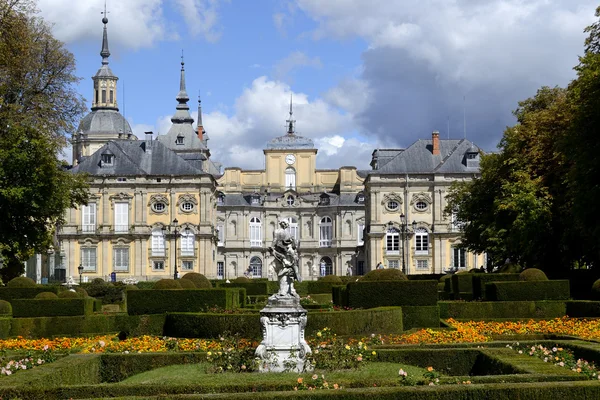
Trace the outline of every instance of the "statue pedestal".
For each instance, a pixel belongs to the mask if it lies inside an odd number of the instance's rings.
[[[306,355],[312,351],[305,340],[304,335],[307,319],[307,311],[299,305],[299,297],[291,296],[281,296],[276,294],[269,298],[267,306],[260,311],[260,320],[264,338],[256,350],[256,356],[261,359],[259,372],[300,372],[312,369],[305,362]]]

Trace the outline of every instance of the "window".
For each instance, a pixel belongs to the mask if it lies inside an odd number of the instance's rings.
[[[217,204],[222,205],[225,203],[225,195],[223,193],[219,193],[217,196]]]
[[[296,173],[294,168],[290,167],[287,167],[285,171],[285,187],[288,188],[295,188],[296,184]]]
[[[166,204],[162,202],[157,202],[152,205],[153,212],[154,211],[157,213],[161,213],[165,211],[166,209]]]
[[[456,211],[453,211],[451,215],[451,224],[450,228],[451,232],[458,232],[463,228],[463,224],[462,222],[458,220],[458,215]]]
[[[193,270],[194,264],[194,262],[192,261],[182,261],[182,270],[186,270],[188,271]]]
[[[114,232],[127,232],[129,228],[129,219],[128,215],[129,205],[128,203],[119,202],[114,204]]]
[[[152,239],[151,246],[152,256],[165,256],[165,240],[163,232],[161,228],[155,228],[152,232]]]
[[[393,269],[399,269],[399,260],[388,260],[388,268]]]
[[[86,206],[82,206],[82,232],[94,232],[96,229],[96,203],[91,203]]]
[[[452,267],[455,269],[465,269],[466,267],[466,250],[458,247],[453,247],[453,254]]]
[[[184,212],[188,213],[194,210],[194,204],[191,202],[185,202],[181,204],[181,210]]]
[[[418,254],[427,254],[428,252],[428,232],[423,228],[417,228],[415,231],[415,253]]]
[[[320,247],[330,247],[332,243],[332,221],[330,217],[323,217],[320,222]]]
[[[364,233],[365,227],[364,223],[359,223],[357,227],[357,234],[358,238],[357,245],[360,246],[364,245]]]
[[[102,89],[102,103],[106,103],[106,89]]]
[[[114,101],[114,93],[112,89],[109,92],[109,99],[110,103],[113,103]]]
[[[364,203],[365,199],[365,197],[363,193],[359,193],[357,196],[357,202],[361,204]]]
[[[252,257],[251,261],[250,262],[250,266],[252,270],[252,276],[255,277],[262,277],[262,262],[260,258],[258,257]]]
[[[332,263],[331,258],[326,256],[321,259],[319,264],[321,276],[330,275],[334,274],[333,273],[333,267]]]
[[[398,229],[394,228],[390,228],[387,232],[386,237],[386,254],[399,254],[399,250],[400,236]]]
[[[96,248],[81,248],[81,264],[83,267],[85,272],[96,272]]]
[[[224,262],[220,261],[218,262],[217,263],[217,278],[219,279],[223,279],[224,277]]]
[[[251,204],[259,204],[260,202],[260,196],[258,195],[253,195],[251,199]]]
[[[399,207],[399,203],[396,201],[392,201],[394,200],[387,202],[387,208],[392,211],[394,211],[398,209]]]
[[[102,166],[113,166],[114,155],[112,154],[101,154],[101,162]]]
[[[217,226],[217,232],[218,242],[218,246],[223,246],[224,244],[224,225],[223,223],[219,223]]]
[[[422,201],[418,201],[415,205],[415,208],[419,211],[424,211],[428,208],[428,204],[426,202]]]
[[[115,180],[117,180],[117,182],[126,182],[127,180],[127,178],[123,177],[119,177]]]
[[[253,217],[250,221],[250,247],[258,247],[262,246],[262,227],[261,222],[259,218]]]
[[[99,101],[99,94],[98,90],[95,90],[95,103],[97,104]]]
[[[153,261],[153,270],[164,270],[164,261]]]
[[[298,229],[298,223],[296,218],[292,217],[289,217],[282,219],[288,222],[288,226],[287,230],[291,237],[295,239],[296,243],[297,243],[299,238]]]
[[[176,144],[180,145],[184,144],[184,137],[182,136],[177,136],[176,140]]]
[[[114,271],[128,271],[129,263],[129,248],[114,248]]]
[[[186,229],[182,231],[181,236],[181,256],[185,255],[189,256],[190,255],[194,255],[194,242],[195,236],[193,232],[190,230]]]
[[[358,275],[364,275],[364,261],[360,260],[358,261],[357,274]]]
[[[291,195],[287,197],[287,202],[288,206],[290,206],[294,205],[295,201],[295,198]]]
[[[328,195],[324,194],[320,196],[320,200],[319,204],[322,205],[329,205],[330,203],[330,199]]]
[[[424,270],[428,269],[428,260],[416,260],[416,269],[419,270]]]

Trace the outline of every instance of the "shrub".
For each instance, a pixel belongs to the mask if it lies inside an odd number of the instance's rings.
[[[359,280],[363,282],[372,281],[405,281],[409,279],[406,276],[402,271],[395,269],[377,269],[369,272]]]
[[[177,281],[173,279],[161,279],[155,283],[154,288],[156,290],[181,289],[182,288],[180,283]]]
[[[14,278],[8,282],[7,287],[12,288],[32,288],[36,286],[36,284],[34,280],[30,278],[21,276],[19,277]]]
[[[514,301],[492,302],[475,302],[453,301],[441,301],[438,303],[440,311],[440,318],[445,319],[449,318],[460,319],[485,320],[500,318],[537,318],[546,319],[559,318],[564,316],[566,311],[566,306],[564,301]]]
[[[107,285],[107,283],[104,279],[100,278],[95,278],[91,281],[91,285],[98,286],[102,286]]]
[[[246,277],[241,276],[236,278],[231,282],[238,283],[248,283],[252,280]]]
[[[438,299],[437,284],[437,280],[425,281],[407,281],[354,282],[347,285],[348,299],[348,306],[354,308],[369,308],[387,306],[436,306]]]
[[[338,284],[342,284],[342,280],[339,276],[335,275],[328,275],[318,279],[318,281],[325,282],[330,282]]]
[[[66,298],[39,300],[14,300],[12,304],[13,306],[13,317],[18,318],[56,316],[76,316],[89,315],[93,314],[94,299],[89,298]]]
[[[492,282],[515,281],[519,281],[519,274],[497,273],[489,273],[487,274],[478,274],[473,277],[473,298],[477,299],[484,298],[485,300],[485,285]]]
[[[95,298],[102,300],[102,304],[117,304],[123,302],[123,295],[124,285],[108,283],[103,280],[99,278],[95,278],[89,285],[85,285],[88,295]]]
[[[134,285],[126,285],[125,288],[125,290],[139,290],[138,286]]]
[[[513,301],[546,300],[568,300],[570,296],[569,280],[548,280],[546,281],[536,281],[498,282],[494,282],[486,284],[486,299],[494,301]]]
[[[184,275],[183,275],[181,279],[184,280],[189,280],[193,282],[196,288],[201,289],[208,289],[213,287],[210,281],[203,275],[199,273],[193,272],[189,272]]]
[[[11,304],[7,301],[3,300],[0,300],[0,315],[8,315],[12,314],[12,308]]]
[[[89,297],[87,291],[81,287],[75,287],[76,294],[77,292],[82,298]]]
[[[542,270],[535,268],[529,268],[520,273],[519,278],[520,281],[547,281],[548,279],[546,275]]]
[[[58,293],[58,298],[63,299],[74,299],[83,297],[79,294],[79,293],[68,290],[63,291]]]
[[[58,297],[55,293],[51,292],[42,292],[35,296],[35,299],[57,299]]]
[[[592,297],[595,299],[600,299],[600,279],[599,279],[595,281],[592,286]]]
[[[178,282],[180,285],[182,289],[196,289],[196,286],[193,281],[192,281],[188,279],[180,279]]]
[[[200,312],[212,307],[217,307],[228,310],[239,307],[240,303],[240,297],[245,297],[245,290],[240,288],[233,288],[229,289],[202,289],[190,291],[158,290],[160,289],[144,290],[135,290],[127,293],[127,310],[130,315],[159,314],[167,312]],[[244,292],[241,296],[239,292]]]
[[[233,282],[228,284],[226,283],[221,283],[217,284],[217,287],[222,288],[234,288],[236,287],[241,288],[245,288],[247,296],[265,296],[269,294],[268,289],[268,282],[264,281],[260,281],[250,280],[250,282],[241,282],[243,283]]]

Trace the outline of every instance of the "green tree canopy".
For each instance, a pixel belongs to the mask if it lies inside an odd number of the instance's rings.
[[[85,202],[87,198],[85,177],[69,173],[57,156],[66,143],[65,134],[75,130],[75,124],[85,109],[83,99],[76,92],[73,86],[79,79],[74,75],[75,65],[73,55],[66,50],[61,42],[53,38],[49,26],[35,14],[34,4],[27,0],[0,0],[0,251],[7,265],[0,273],[5,281],[22,273],[22,262],[30,256],[34,250],[42,251],[51,245],[55,227],[62,222],[65,209]]]

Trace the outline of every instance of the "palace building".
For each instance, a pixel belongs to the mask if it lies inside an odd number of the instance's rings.
[[[83,118],[73,137],[73,173],[87,173],[90,184],[89,204],[66,211],[66,222],[58,230],[56,248],[61,257],[48,268],[28,268],[28,275],[39,281],[46,270],[48,278],[82,275],[85,279],[106,278],[114,272],[119,280],[127,278],[146,280],[177,276],[190,271],[199,272],[210,278],[232,279],[245,273],[258,277],[272,278],[270,267],[272,259],[267,249],[280,220],[288,221],[291,235],[296,238],[302,277],[312,280],[323,274],[363,274],[381,265],[386,268],[398,268],[410,274],[442,273],[454,269],[469,269],[485,265],[485,255],[468,254],[457,246],[460,242],[460,228],[452,216],[445,213],[445,196],[452,182],[478,177],[480,149],[468,140],[441,140],[438,132],[403,149],[374,149],[370,170],[360,170],[350,165],[335,169],[316,169],[318,152],[312,140],[296,134],[291,100],[286,132],[266,143],[264,149],[264,170],[246,170],[233,166],[224,167],[212,160],[199,102],[196,128],[189,112],[183,58],[176,109],[168,134],[155,136],[149,131],[144,138],[137,139],[117,105],[117,76],[109,69],[107,17],[103,17],[102,65],[93,78],[93,96],[91,112]]]

